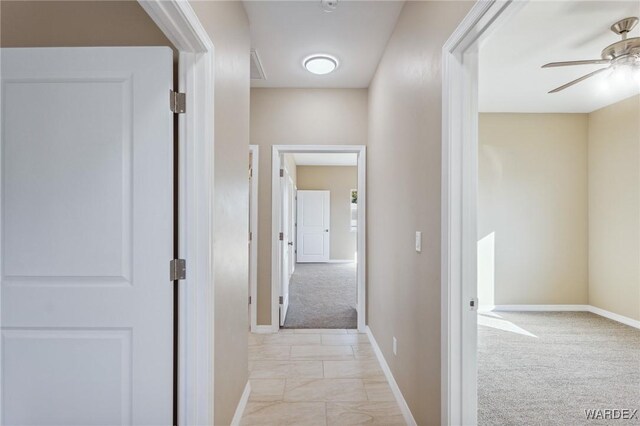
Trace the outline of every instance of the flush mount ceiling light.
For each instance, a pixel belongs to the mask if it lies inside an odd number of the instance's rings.
[[[330,55],[320,54],[308,56],[303,62],[303,66],[310,72],[314,74],[321,75],[328,74],[332,72],[336,69],[338,65],[338,60]]]
[[[320,3],[321,7],[325,12],[330,13],[336,10],[338,2],[338,0],[320,0]]]

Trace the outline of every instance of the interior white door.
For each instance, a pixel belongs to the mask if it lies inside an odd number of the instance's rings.
[[[292,185],[290,185],[291,179],[286,167],[281,180],[282,208],[281,220],[282,238],[280,241],[281,251],[281,270],[280,277],[281,281],[280,302],[280,325],[283,326],[286,319],[286,315],[288,311],[289,299],[290,264],[292,247],[290,243],[290,226],[292,219],[290,215],[291,210],[290,206],[291,202],[291,195]]]
[[[301,263],[310,262],[328,262],[330,258],[330,191],[308,190],[298,190],[297,195],[298,199],[297,204],[298,227],[297,232],[298,241],[297,250],[297,261]]]
[[[296,193],[297,191],[292,179],[290,177],[288,183],[290,187],[289,192],[289,217],[290,217],[288,233],[289,255],[289,265],[288,274],[290,279],[295,269],[296,259],[295,253],[296,251],[296,207],[297,197]]]
[[[173,285],[168,276],[168,263],[173,253],[173,118],[168,105],[173,73],[172,51],[167,47],[109,48],[1,49],[2,111],[0,210],[2,358],[0,364],[2,379],[1,410],[3,424],[38,425],[150,424],[165,425],[172,423],[173,391]]]
[[[248,244],[247,248],[248,252],[248,273],[247,288],[249,296],[249,303],[247,304],[248,314],[248,320],[249,330],[251,330],[252,319],[251,312],[251,303],[253,302],[251,299],[252,292],[251,285],[253,278],[253,274],[251,265],[253,261],[252,256],[253,235],[252,220],[254,207],[252,202],[253,198],[253,171],[252,167],[253,163],[253,152],[249,151],[248,182],[248,217],[247,215],[248,223],[248,229],[249,233],[248,238]]]

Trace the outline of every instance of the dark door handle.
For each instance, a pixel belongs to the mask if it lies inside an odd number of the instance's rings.
[[[289,247],[290,246],[293,246],[293,242],[288,242]]]

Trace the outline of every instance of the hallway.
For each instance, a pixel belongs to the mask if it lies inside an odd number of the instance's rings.
[[[242,425],[271,424],[339,425],[367,424],[372,425],[405,425],[404,419],[367,336],[354,330],[334,329],[285,329],[276,334],[249,334],[249,369],[251,392],[242,420]]]

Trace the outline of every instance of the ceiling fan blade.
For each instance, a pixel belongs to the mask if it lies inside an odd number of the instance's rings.
[[[550,93],[548,94],[555,93],[561,91],[578,83],[591,77],[609,69],[611,67],[607,67],[600,69],[587,74],[581,77],[563,85],[556,88],[547,93]]]
[[[597,59],[593,60],[581,60],[575,61],[555,62],[549,63],[542,66],[542,68],[558,67],[567,66],[579,65],[598,64],[609,64],[611,60],[605,59]]]

